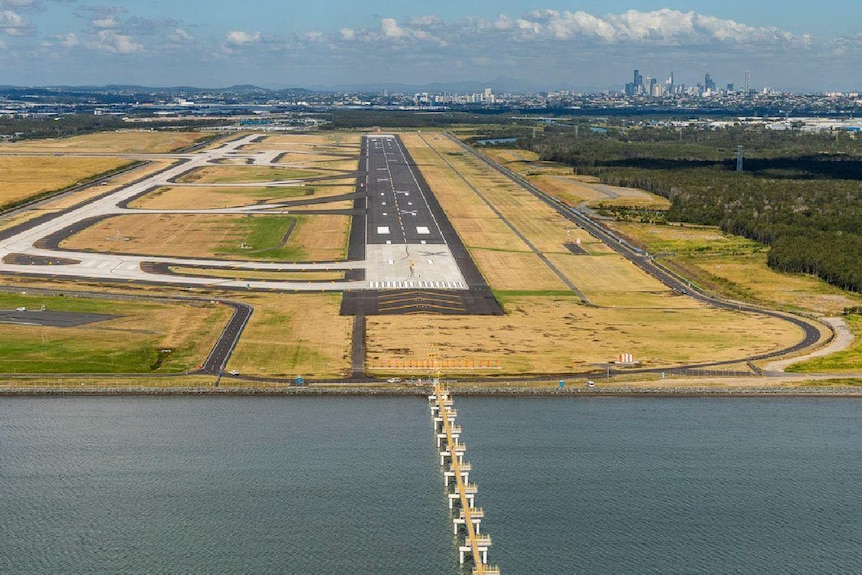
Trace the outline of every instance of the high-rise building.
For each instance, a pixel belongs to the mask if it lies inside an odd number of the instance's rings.
[[[711,79],[711,75],[708,73],[705,74],[704,83],[704,88],[705,90],[714,91],[716,90],[716,86],[715,82]]]
[[[745,74],[745,90],[746,94],[750,93],[751,92],[750,79],[750,71],[746,71]]]
[[[643,77],[640,73],[638,69],[635,69],[633,73],[633,82],[625,84],[625,93],[630,96],[634,95],[638,95],[644,93],[644,84]]]

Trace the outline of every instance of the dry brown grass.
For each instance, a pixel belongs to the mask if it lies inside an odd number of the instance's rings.
[[[210,209],[236,207],[258,204],[276,203],[301,199],[331,197],[351,193],[356,190],[353,183],[343,183],[339,180],[334,184],[328,182],[324,185],[307,184],[285,187],[267,187],[264,181],[259,188],[219,186],[220,187],[180,186],[159,188],[146,195],[139,198],[129,205],[133,208],[162,210],[185,209]],[[330,209],[334,206],[325,204],[326,209]]]
[[[187,275],[240,280],[267,280],[290,281],[332,281],[343,280],[345,276],[344,271],[276,271],[244,270],[206,269],[178,266],[170,266],[170,270],[180,275]]]
[[[301,186],[291,187],[231,188],[221,187],[161,187],[135,200],[128,206],[133,208],[163,210],[186,209],[209,209],[237,207],[261,203],[270,203],[306,197],[309,192],[314,193],[314,191]]]
[[[647,209],[667,209],[670,205],[668,199],[637,189],[603,185],[594,177],[574,175],[571,167],[559,163],[539,161],[537,155],[531,151],[486,148],[481,151],[516,173],[529,179],[534,186],[572,206],[583,204],[591,205],[626,206]]]
[[[471,253],[476,263],[482,271],[487,282],[496,290],[527,290],[531,291],[564,290],[568,289],[566,285],[537,257],[531,252],[507,252],[477,249],[473,249]]]
[[[547,296],[543,297],[503,296],[507,315],[503,317],[423,317],[421,322],[410,316],[376,316],[367,318],[368,359],[419,359],[436,352],[441,358],[460,359],[499,359],[502,374],[535,374],[589,370],[595,364],[614,360],[621,351],[631,353],[646,366],[661,367],[704,361],[716,361],[779,349],[802,339],[801,331],[777,320],[700,306],[684,308],[606,309],[583,306],[576,297]]]
[[[177,215],[173,214],[143,215],[124,215],[107,218],[63,241],[61,247],[72,250],[84,250],[148,255],[203,258],[216,256],[220,247],[226,244],[239,245],[245,237],[240,229],[230,223],[242,216]]]
[[[244,295],[243,300],[254,305],[255,310],[236,350],[229,362],[228,368],[237,370],[244,374],[278,377],[312,376],[321,377],[340,377],[349,372],[351,363],[350,356],[353,317],[339,316],[341,296],[337,294],[322,294],[293,294],[287,295],[253,294]]]
[[[300,248],[308,261],[334,261],[346,259],[350,220],[350,216],[330,215],[313,215],[311,216],[304,216],[306,223],[297,226],[291,237],[289,244]]]
[[[289,181],[306,179],[312,177],[329,176],[331,173],[306,169],[299,169],[264,166],[238,166],[224,165],[222,166],[208,166],[194,169],[180,176],[177,181],[183,183],[216,184],[247,183],[261,183],[277,181]]]
[[[100,195],[114,191],[135,179],[143,177],[166,167],[171,162],[153,162],[139,167],[129,172],[112,178],[107,185],[94,186],[48,201],[40,206],[15,215],[10,218],[4,218],[0,223],[0,229],[5,229],[25,222],[45,214],[72,207]]]
[[[300,169],[310,169],[319,170],[325,174],[329,171],[337,171],[350,172],[358,170],[358,159],[349,159],[337,158],[330,156],[307,156],[304,158],[297,154],[295,158],[283,158],[279,161],[279,165]]]
[[[567,288],[556,275],[482,200],[429,146],[433,147],[491,203],[498,212],[524,236],[535,249],[547,256],[557,269],[592,300],[631,288],[631,292],[661,292],[666,288],[525,190],[467,154],[456,144],[443,137],[406,134],[402,136],[451,221],[492,287],[505,290],[559,290]],[[590,256],[572,255],[562,244],[578,240]]]
[[[359,153],[361,141],[361,134],[350,132],[332,132],[330,133],[282,134],[267,135],[263,141],[245,146],[241,149],[254,151],[267,150],[290,150],[325,154],[330,153]]]
[[[497,289],[560,289],[563,285],[530,249],[486,204],[440,157],[429,145],[439,146],[444,158],[455,164],[458,158],[447,154],[454,150],[445,138],[437,136],[423,140],[422,134],[403,134],[401,137],[462,240],[471,252],[479,267],[491,286]],[[478,188],[483,182],[477,182]],[[469,178],[472,174],[464,173]]]
[[[112,170],[129,163],[128,160],[112,158],[58,157],[23,157],[8,156],[0,158],[0,205],[7,205],[52,190],[59,190],[101,173]]]
[[[163,153],[192,145],[205,134],[200,132],[158,131],[130,131],[106,132],[60,139],[31,140],[13,143],[0,144],[0,152],[42,152],[46,151],[83,153],[94,152],[138,153]]]

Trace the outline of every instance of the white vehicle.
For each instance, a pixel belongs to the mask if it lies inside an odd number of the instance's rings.
[[[389,383],[399,383],[402,381],[401,378],[396,377],[393,377],[386,380]]]
[[[233,376],[238,376],[240,372],[239,371],[234,369],[235,370],[230,370],[228,373]]]
[[[27,308],[25,307],[18,307],[17,306],[16,311],[22,312],[27,310]]]

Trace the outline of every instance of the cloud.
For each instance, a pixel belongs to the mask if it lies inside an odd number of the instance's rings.
[[[81,43],[78,37],[75,33],[70,33],[55,37],[59,44],[67,48],[71,48],[77,46]]]
[[[191,43],[196,41],[195,37],[190,34],[185,30],[181,28],[176,28],[169,37],[175,43]]]
[[[130,36],[126,35],[120,34],[112,30],[101,30],[96,35],[94,39],[90,42],[90,46],[100,51],[115,54],[130,54],[143,52],[145,48],[141,44],[134,42]]]
[[[230,31],[225,35],[225,45],[232,47],[238,47],[260,43],[262,36],[260,32]]]
[[[107,17],[92,19],[91,24],[94,28],[101,29],[117,28],[119,24],[118,20],[112,16],[105,16]]]
[[[407,35],[404,29],[401,29],[394,18],[385,18],[381,20],[381,27],[386,38],[402,38]]]
[[[17,13],[11,10],[0,10],[0,30],[11,36],[16,36],[25,35],[33,31],[33,27],[29,22]]]
[[[717,43],[791,42],[794,38],[792,34],[773,27],[754,27],[731,20],[665,8],[649,12],[630,10],[621,14],[597,17],[582,11],[572,12],[567,11],[543,10],[532,11],[517,21],[517,30],[521,31],[520,38],[525,40],[526,34],[535,39],[567,40],[578,39],[595,39],[610,43],[636,43],[658,45],[664,44],[671,45]],[[501,18],[497,22],[497,27],[509,21]]]

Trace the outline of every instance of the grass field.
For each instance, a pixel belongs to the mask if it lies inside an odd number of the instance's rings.
[[[274,271],[206,269],[178,266],[170,266],[170,270],[178,274],[240,280],[267,280],[290,281],[334,281],[343,280],[346,272],[340,271]]]
[[[161,187],[137,199],[128,205],[132,208],[162,210],[187,209],[212,209],[244,206],[261,203],[270,203],[301,198],[317,194],[317,189],[312,186],[243,188],[216,187]]]
[[[534,253],[530,246],[547,257],[553,266],[592,301],[600,305],[607,296],[618,301],[618,294],[625,291],[634,295],[631,305],[639,305],[636,298],[640,292],[667,292],[667,288],[646,274],[525,190],[465,152],[456,144],[439,135],[405,134],[401,135],[453,224],[492,288],[502,290],[559,290],[567,287],[553,270]],[[564,243],[579,241],[588,255],[573,255],[564,247]],[[486,203],[479,194],[507,221],[525,237],[529,245],[517,236]],[[521,151],[502,151],[510,158]],[[560,171],[560,167],[547,167],[547,163],[541,163],[546,169]]]
[[[802,339],[801,331],[777,320],[700,306],[675,308],[671,305],[639,309],[610,309],[585,306],[574,296],[550,295],[531,296],[498,294],[507,312],[504,317],[423,317],[421,321],[412,316],[372,316],[367,318],[368,333],[367,337],[368,359],[373,360],[426,358],[430,353],[448,359],[499,359],[502,374],[538,374],[600,369],[595,365],[614,360],[622,352],[632,353],[646,367],[667,367],[686,363],[728,360],[779,349]]]
[[[703,226],[658,226],[634,223],[615,222],[610,226],[655,254],[659,254],[660,260],[679,270],[698,284],[729,297],[784,309],[827,315],[840,315],[844,308],[862,305],[862,294],[855,294],[838,289],[812,276],[777,272],[769,268],[766,261],[768,247],[738,236],[726,235],[716,228]]]
[[[540,161],[535,153],[526,150],[495,148],[482,148],[481,151],[514,172],[529,179],[531,183],[544,192],[549,194],[572,206],[584,204],[595,207],[600,205],[615,206],[625,206],[644,209],[667,209],[670,205],[668,199],[634,188],[625,188],[601,184],[597,178],[575,175],[571,167],[556,163]]]
[[[7,217],[0,221],[0,230],[28,221],[47,213],[51,213],[74,206],[100,195],[114,191],[123,185],[135,179],[140,178],[164,168],[171,163],[157,161],[142,165],[133,170],[111,178],[106,185],[92,186],[71,194],[47,200],[40,206],[16,214],[12,217]]]
[[[9,373],[175,373],[195,369],[205,360],[232,311],[222,306],[196,306],[181,304],[159,304],[95,300],[54,296],[29,296],[0,294],[0,309],[10,309],[21,306],[37,309],[44,304],[47,310],[116,315],[120,317],[78,327],[65,328],[0,324],[0,372]]]
[[[228,368],[237,370],[243,374],[277,377],[340,377],[350,371],[350,356],[352,317],[339,316],[341,294],[320,294],[279,295],[261,294],[243,294],[242,299],[255,306],[255,311],[235,352],[229,362]]]
[[[261,166],[208,166],[195,169],[182,175],[176,181],[183,183],[225,184],[236,183],[257,183],[294,180],[331,175],[330,173],[305,169],[297,169]]]
[[[319,198],[336,196],[353,192],[355,187],[351,179],[351,183],[334,185],[328,182],[324,185],[309,184],[305,185],[251,188],[247,187],[193,187],[185,186],[163,187],[137,199],[129,205],[133,208],[162,210],[185,209],[209,209],[235,207],[258,204],[275,203],[306,198]]]
[[[62,241],[61,247],[72,250],[84,250],[158,256],[201,258],[222,258],[239,260],[316,261],[329,261],[346,257],[347,234],[350,220],[347,216],[316,215],[312,216],[264,216],[149,214],[115,216],[102,221]],[[293,221],[296,225],[284,247],[279,246]]]
[[[267,135],[262,142],[248,145],[242,148],[248,150],[270,150],[277,149],[314,151],[320,153],[333,152],[342,153],[354,151],[358,153],[360,146],[361,134],[354,132],[332,132],[324,133],[286,134]]]
[[[0,161],[0,207],[8,206],[53,190],[60,190],[103,173],[108,172],[129,164],[129,160],[113,158],[59,157],[29,157],[1,156]]]
[[[20,142],[0,144],[0,152],[5,151],[25,152],[29,151],[40,152],[44,151],[81,153],[94,152],[138,153],[163,153],[190,146],[212,135],[199,132],[128,130],[129,131],[106,132],[60,139],[29,140]]]

